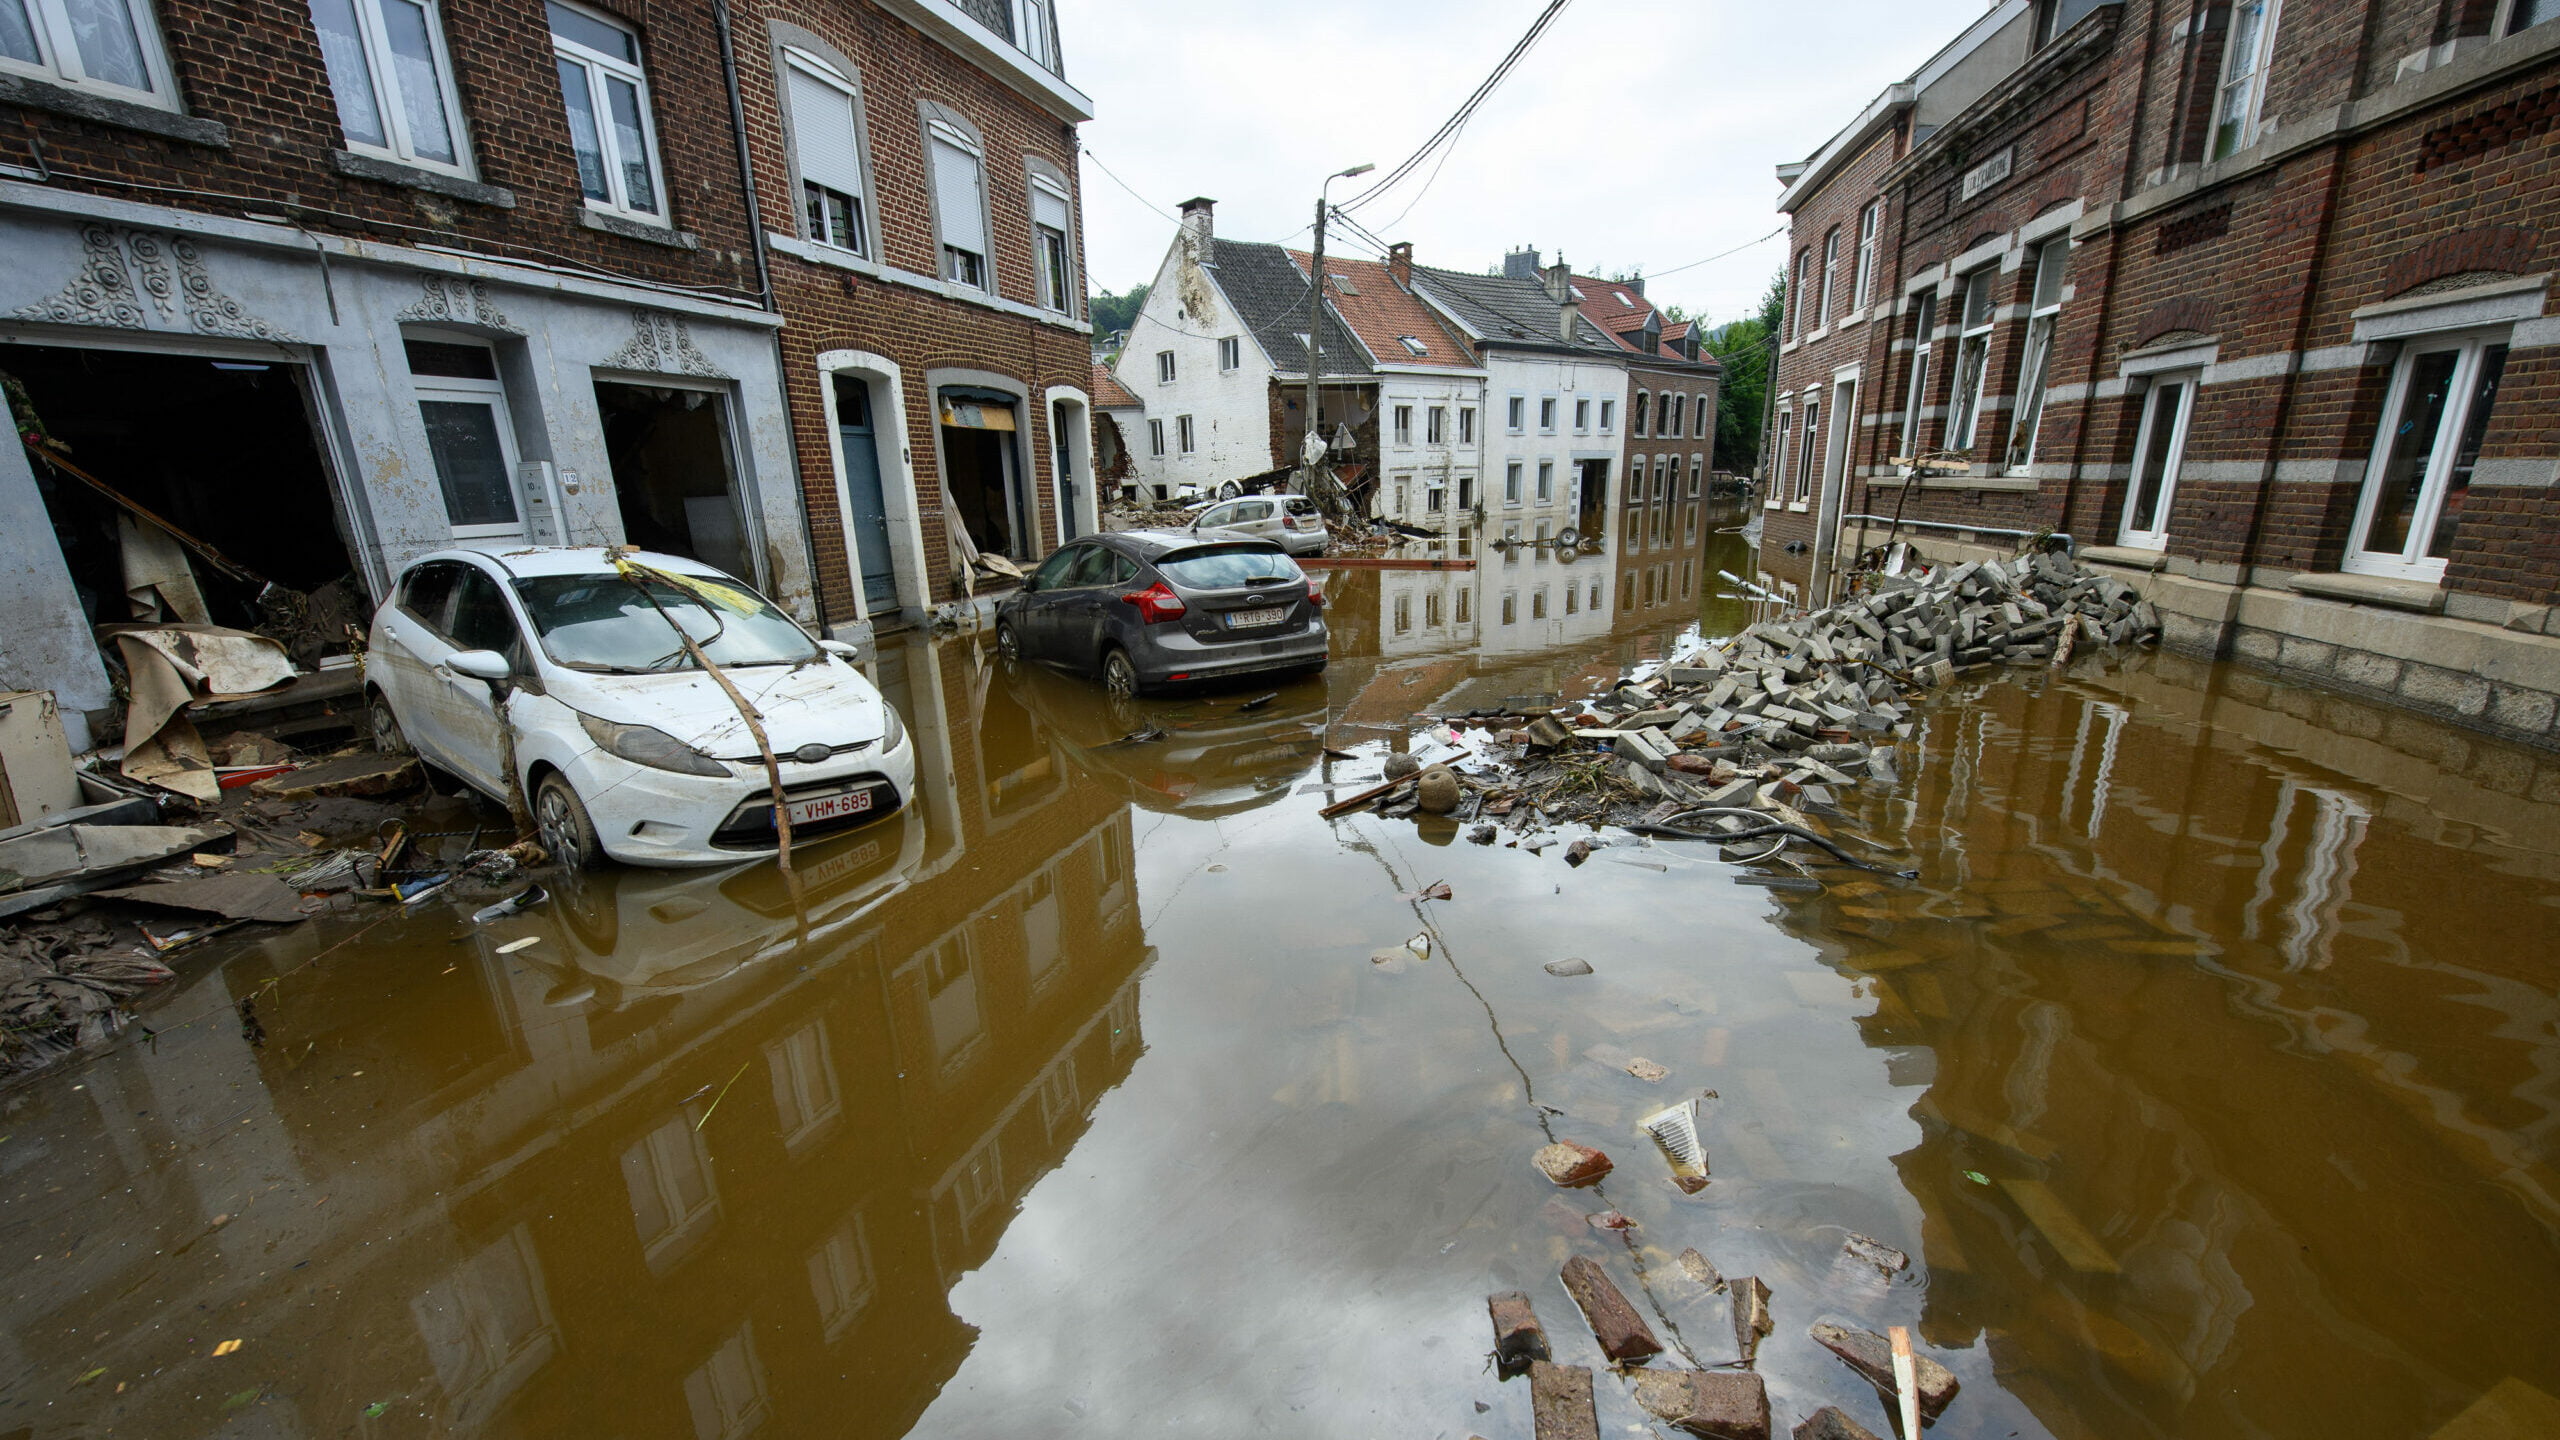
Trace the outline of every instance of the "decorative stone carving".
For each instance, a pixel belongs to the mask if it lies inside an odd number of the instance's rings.
[[[631,340],[603,362],[606,368],[686,375],[707,378],[730,378],[703,354],[692,339],[686,322],[681,316],[637,306],[632,310],[635,332]]]
[[[216,285],[196,244],[191,239],[93,222],[82,226],[83,259],[76,276],[55,295],[14,312],[18,319],[139,330],[174,331],[298,344],[302,337],[257,317]]]
[[[524,333],[493,304],[484,281],[428,274],[421,277],[422,297],[395,317],[402,323],[447,323],[471,325],[518,335]]]

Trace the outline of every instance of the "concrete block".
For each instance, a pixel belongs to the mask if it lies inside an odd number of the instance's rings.
[[[2398,684],[2403,666],[2401,661],[2388,656],[2353,650],[2341,650],[2336,652],[2331,673],[2340,681],[2353,685],[2389,692]]]
[[[2328,674],[2338,652],[2337,647],[2319,642],[2288,636],[2281,639],[2277,663],[2284,668],[2316,674]]]
[[[2413,704],[2444,710],[2467,717],[2480,717],[2487,709],[2491,688],[2489,682],[2475,675],[2424,664],[2406,666],[2398,693]]]
[[[2556,711],[2560,713],[2560,700],[2551,694],[2537,691],[2512,689],[2501,686],[2494,689],[2486,714],[2490,723],[2508,731],[2530,736],[2542,736],[2552,729]]]

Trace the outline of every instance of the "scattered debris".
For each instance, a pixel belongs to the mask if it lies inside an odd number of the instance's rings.
[[[1639,1124],[1661,1149],[1673,1169],[1675,1182],[1687,1193],[1696,1194],[1709,1174],[1709,1157],[1702,1140],[1700,1100],[1693,1098],[1650,1114]],[[1701,1182],[1693,1187],[1689,1181]]]
[[[251,788],[257,794],[284,801],[328,797],[363,797],[405,793],[420,784],[420,763],[412,756],[378,752],[365,752],[330,759],[256,782]]]
[[[1658,1084],[1670,1074],[1669,1069],[1644,1057],[1634,1057],[1623,1066],[1627,1074],[1648,1083]]]
[[[504,900],[483,907],[471,916],[474,923],[486,923],[528,909],[545,902],[551,897],[538,883]]]
[[[1599,1440],[1591,1371],[1587,1367],[1558,1365],[1543,1361],[1532,1361],[1529,1370],[1535,1440]]]
[[[203,849],[234,844],[228,832],[209,828],[135,824],[74,824],[25,826],[0,842],[0,917],[37,909],[74,895],[106,888],[143,868]]]
[[[1851,1231],[1845,1239],[1844,1249],[1847,1254],[1873,1265],[1888,1275],[1905,1271],[1911,1263],[1906,1253],[1873,1238]]]
[[[1509,1291],[1490,1296],[1487,1303],[1495,1337],[1495,1352],[1498,1374],[1507,1379],[1525,1372],[1532,1362],[1552,1359],[1546,1332],[1535,1314],[1531,1299],[1525,1292]]]
[[[1634,1396],[1644,1409],[1683,1432],[1713,1440],[1769,1440],[1771,1421],[1765,1381],[1753,1371],[1668,1370],[1643,1372],[1635,1377]]]
[[[1408,753],[1397,753],[1387,756],[1383,766],[1383,774],[1388,781],[1398,781],[1417,775],[1422,769],[1419,759]]]
[[[1815,1340],[1888,1395],[1899,1395],[1894,1376],[1894,1356],[1888,1339],[1872,1332],[1825,1322],[1812,1325],[1809,1334]],[[1934,1420],[1953,1399],[1959,1387],[1956,1377],[1942,1364],[1924,1355],[1915,1357],[1916,1387],[1924,1419]]]
[[[1561,1187],[1577,1187],[1589,1184],[1607,1174],[1613,1167],[1606,1153],[1568,1141],[1558,1141],[1540,1148],[1533,1157],[1533,1163],[1554,1184]]]
[[[1565,1289],[1579,1307],[1602,1350],[1614,1362],[1622,1364],[1640,1361],[1662,1352],[1663,1347],[1643,1319],[1597,1262],[1578,1254],[1565,1260],[1559,1275]]]
[[[1606,1210],[1587,1216],[1587,1222],[1593,1228],[1616,1232],[1636,1228],[1637,1224],[1633,1219],[1616,1210]]]
[[[1249,712],[1258,710],[1274,702],[1278,697],[1277,692],[1270,692],[1248,699],[1238,704],[1236,708],[1241,712]]]
[[[1592,974],[1594,969],[1587,960],[1576,957],[1547,963],[1543,967],[1547,973],[1560,977],[1576,977]]]
[[[1826,1405],[1798,1424],[1792,1432],[1792,1440],[1882,1440],[1876,1434],[1834,1407]]]
[[[531,947],[541,941],[539,936],[528,936],[497,946],[494,953],[501,955],[512,954]]]
[[[82,1045],[97,1043],[117,1033],[128,1020],[118,1003],[149,986],[167,981],[175,972],[130,945],[117,946],[106,922],[93,914],[42,931],[0,932],[0,1070],[28,1070],[52,1063]]]
[[[1755,1365],[1758,1343],[1774,1329],[1770,1309],[1771,1293],[1766,1285],[1755,1276],[1737,1278],[1731,1282],[1731,1301],[1733,1325],[1740,1365],[1747,1369]]]
[[[1917,1358],[1911,1344],[1909,1329],[1903,1326],[1892,1326],[1889,1331],[1895,1392],[1899,1400],[1899,1417],[1903,1434],[1917,1436],[1921,1431],[1923,1423],[1918,1401]]]
[[[1449,814],[1457,808],[1463,791],[1454,772],[1442,765],[1434,765],[1420,772],[1416,787],[1417,802],[1423,811],[1434,814]]]
[[[1447,882],[1441,881],[1409,894],[1400,894],[1397,898],[1408,901],[1453,900],[1454,892]]]
[[[1481,845],[1491,845],[1498,836],[1497,828],[1489,823],[1481,823],[1472,827],[1467,833],[1466,837],[1470,843]]]
[[[1727,1288],[1727,1282],[1715,1266],[1701,1251],[1693,1247],[1683,1250],[1676,1259],[1680,1267],[1690,1278],[1714,1293],[1723,1293]]]
[[[308,917],[300,891],[271,874],[248,872],[207,875],[104,890],[102,896],[233,919],[278,923],[296,923]]]

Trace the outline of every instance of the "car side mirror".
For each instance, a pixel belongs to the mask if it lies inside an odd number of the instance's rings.
[[[494,650],[473,650],[459,652],[450,657],[446,663],[454,673],[490,682],[500,682],[510,678],[511,666],[504,656]]]
[[[822,651],[851,660],[859,656],[859,648],[848,642],[832,639],[823,639],[817,642]]]
[[[1041,588],[1039,577],[1035,572],[1023,576],[1019,588],[1020,593],[1028,594],[1035,593]]]

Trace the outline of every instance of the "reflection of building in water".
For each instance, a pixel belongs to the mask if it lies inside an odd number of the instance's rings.
[[[881,679],[917,723],[924,799],[902,819],[804,852],[805,923],[767,866],[723,878],[611,872],[455,949],[445,932],[325,963],[270,989],[255,956],[221,977],[265,1027],[257,1050],[232,1027],[188,1029],[157,1059],[131,1051],[94,1066],[88,1093],[123,1146],[93,1178],[107,1201],[87,1225],[196,1235],[216,1213],[238,1216],[180,1263],[151,1243],[96,1246],[43,1310],[15,1302],[25,1367],[134,1376],[117,1422],[139,1434],[210,1433],[200,1382],[147,1378],[205,1348],[154,1325],[174,1309],[244,1315],[222,1326],[298,1372],[259,1403],[270,1413],[325,1395],[328,1413],[266,1415],[274,1433],[336,1432],[346,1395],[397,1396],[445,1433],[734,1437],[779,1414],[860,1414],[865,1432],[903,1433],[965,1357],[972,1334],[945,1303],[952,1282],[990,1255],[1021,1196],[1064,1157],[1140,1051],[1136,985],[1149,955],[1138,922],[1129,811],[1105,790],[1044,784],[1038,732],[1002,715],[964,648],[914,642],[884,658]],[[493,946],[523,932],[542,943],[504,957]]]
[[[1940,1349],[1988,1348],[2001,1382],[2059,1434],[2236,1434],[2288,1428],[2255,1407],[2275,1382],[2379,1406],[2370,1433],[2425,1434],[2506,1375],[2549,1383],[2547,1340],[2479,1320],[2481,1293],[2543,1295],[2560,1276],[2545,1242],[2560,1217],[2560,1093],[2547,968],[2547,897],[2560,857],[2471,837],[2502,834],[2535,846],[2560,829],[2527,784],[2435,736],[2387,731],[2367,708],[2238,676],[2209,691],[2200,668],[2165,658],[2108,675],[2105,698],[2082,686],[2004,687],[1924,709],[1911,785],[1863,819],[1950,883],[1842,902],[1809,896],[1780,921],[1831,956],[1874,1007],[1857,1023],[1915,1099],[1922,1140],[1895,1162],[1915,1203],[1928,1279],[1923,1338]],[[2395,796],[2342,777],[2389,776]],[[2461,1237],[2397,1247],[2375,1237]]]

